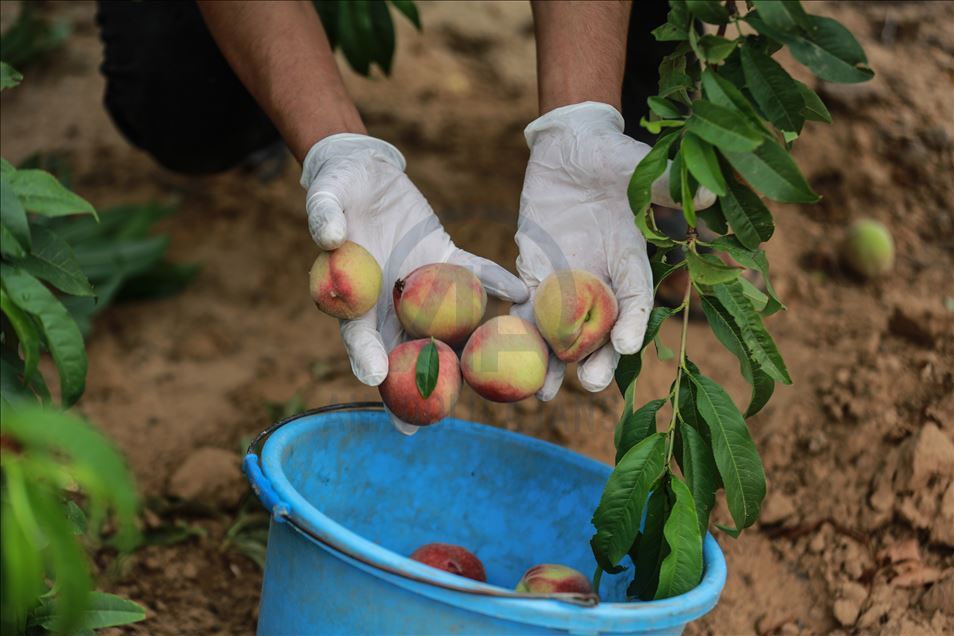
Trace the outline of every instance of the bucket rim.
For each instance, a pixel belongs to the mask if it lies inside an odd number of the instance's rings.
[[[337,557],[343,559],[380,578],[385,578],[405,588],[460,608],[534,625],[568,629],[586,628],[601,631],[646,629],[649,624],[654,629],[683,625],[709,612],[719,600],[727,575],[725,559],[720,547],[711,534],[707,532],[703,547],[704,571],[702,580],[695,588],[681,595],[661,600],[616,603],[596,602],[582,595],[526,595],[495,585],[474,581],[432,568],[366,539],[325,514],[301,495],[284,474],[282,463],[284,451],[299,435],[324,425],[330,417],[347,412],[364,412],[387,418],[381,402],[364,402],[323,407],[303,412],[281,421],[261,432],[249,447],[245,460],[245,470],[254,490],[272,514],[275,522],[286,523],[304,537]],[[544,451],[565,461],[595,469],[609,475],[613,467],[558,445],[509,430],[457,418],[445,418],[440,426],[506,439],[510,442]]]

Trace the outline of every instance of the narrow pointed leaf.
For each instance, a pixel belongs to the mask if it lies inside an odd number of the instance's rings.
[[[753,249],[758,248],[759,244],[770,239],[774,232],[774,223],[770,212],[757,195],[734,178],[729,178],[727,182],[727,192],[718,199],[725,218],[744,246]]]
[[[737,282],[718,285],[713,288],[715,295],[732,317],[739,328],[743,340],[752,357],[753,363],[777,381],[787,384],[792,382],[784,362],[772,338],[765,329],[760,316],[747,300],[741,287]]]
[[[630,180],[628,188],[628,196],[632,212],[638,216],[645,213],[652,200],[651,192],[653,183],[663,175],[668,165],[668,153],[671,146],[678,138],[678,134],[671,134],[657,141],[656,145],[638,164]]]
[[[759,147],[750,152],[723,151],[725,156],[735,169],[748,183],[768,197],[776,201],[795,203],[813,203],[821,199],[811,188],[787,151],[769,138],[765,138]]]
[[[664,559],[670,552],[663,533],[665,522],[671,510],[671,506],[667,489],[660,484],[652,493],[646,505],[645,519],[641,533],[630,552],[630,556],[635,566],[635,576],[627,590],[627,595],[632,598],[648,601],[653,599],[658,585],[660,568]]]
[[[754,6],[763,20],[773,28],[786,32],[798,33],[801,29],[808,30],[812,27],[811,21],[798,0],[754,0]]]
[[[604,570],[611,571],[628,552],[638,533],[644,505],[651,490],[665,470],[665,436],[657,433],[647,438],[631,449],[623,456],[610,476],[592,520],[596,531],[590,543],[597,561]]]
[[[89,214],[96,218],[96,211],[90,203],[67,189],[52,175],[42,170],[27,169],[29,170],[18,170],[9,177],[11,186],[26,210],[46,216],[60,216],[74,214]]]
[[[804,123],[804,117],[801,113],[804,106],[804,101],[794,79],[776,62],[772,58],[751,46],[744,46],[741,50],[741,58],[746,84],[762,111],[775,126],[784,131],[800,131]]]
[[[715,503],[715,492],[719,485],[718,472],[710,445],[706,439],[702,437],[696,429],[684,422],[680,422],[680,433],[682,440],[682,453],[681,466],[693,498],[699,523],[700,536],[704,536],[708,526],[709,514]]]
[[[740,152],[751,152],[760,146],[765,138],[761,132],[745,119],[739,117],[731,110],[708,101],[698,100],[692,103],[693,113],[686,123],[686,130],[695,134],[704,140],[725,151]]]
[[[41,282],[25,271],[3,264],[0,268],[0,276],[11,300],[25,312],[36,317],[40,323],[59,375],[62,400],[65,406],[70,406],[78,400],[84,390],[87,366],[87,361],[82,336],[76,324],[63,306]]]
[[[723,3],[718,0],[686,0],[685,4],[694,17],[711,24],[726,24],[729,20],[729,14]]]
[[[9,256],[15,258],[21,258],[27,255],[27,251],[20,243],[6,225],[0,223],[0,252],[5,256]]]
[[[390,0],[390,3],[412,23],[420,31],[422,27],[418,10],[414,1],[412,0]]]
[[[12,301],[4,289],[0,287],[0,307],[12,326],[19,342],[19,346],[23,350],[24,364],[23,374],[25,383],[29,383],[37,369],[40,353],[40,346],[41,338],[36,326],[27,314]]]
[[[656,416],[659,410],[665,403],[664,399],[654,399],[633,412],[632,407],[632,394],[628,393],[629,400],[617,425],[616,461],[617,465],[628,451],[650,435],[656,433]],[[635,383],[631,386],[635,388]]]
[[[741,414],[726,392],[715,382],[703,375],[689,374],[690,378],[697,390],[697,406],[710,431],[713,453],[725,489],[728,506],[733,519],[740,530],[756,522],[765,494],[765,476],[760,458]]]
[[[436,385],[439,375],[439,355],[434,341],[432,338],[420,351],[416,364],[416,384],[421,397],[427,399],[432,393]]]
[[[712,244],[714,248],[728,252],[732,258],[747,268],[756,270],[761,273],[765,287],[770,299],[762,313],[768,315],[785,308],[778,296],[771,281],[769,264],[764,251],[756,249],[750,249],[745,246],[738,236],[719,236]]]
[[[760,369],[753,370],[752,392],[749,405],[745,413],[746,418],[750,417],[758,413],[768,402],[774,392],[775,382],[770,376]]]
[[[718,64],[727,58],[734,50],[737,45],[737,41],[728,39],[714,35],[708,34],[700,37],[697,43],[697,48],[701,54],[700,57],[708,63],[713,64]]]
[[[94,293],[70,246],[49,229],[39,225],[34,230],[34,245],[30,254],[17,265],[37,277],[51,284],[63,292],[78,296],[94,296]]]
[[[718,195],[722,196],[726,194],[727,185],[713,147],[693,134],[687,133],[684,138],[681,147],[681,153],[689,171],[699,182],[703,186]]]
[[[670,100],[664,98],[652,96],[647,99],[647,104],[652,111],[664,119],[677,119],[683,116],[676,104]]]
[[[748,383],[752,384],[753,365],[748,350],[742,337],[741,331],[732,316],[717,298],[704,294],[701,298],[702,307],[707,321],[715,336],[739,361],[741,374]]]
[[[764,132],[767,132],[758,113],[749,101],[735,85],[728,79],[718,74],[713,69],[709,68],[701,74],[701,82],[706,99],[716,105],[742,114],[754,125]]]
[[[796,85],[802,97],[804,104],[802,113],[807,120],[818,121],[826,123],[832,123],[832,118],[830,113],[821,98],[809,87],[804,83],[796,80]]]
[[[691,492],[685,483],[674,476],[670,482],[675,501],[664,527],[664,535],[669,548],[669,553],[663,561],[660,571],[659,582],[655,597],[657,599],[669,598],[689,591],[697,586],[701,579],[703,570],[702,536],[700,532],[696,509]]]
[[[0,62],[0,90],[3,90],[17,86],[22,81],[23,77],[21,73],[5,62]]]
[[[742,271],[738,268],[727,265],[717,258],[711,255],[702,255],[690,250],[686,254],[690,276],[696,284],[708,286],[731,281],[738,277]]]
[[[0,178],[0,222],[11,234],[23,251],[28,251],[31,247],[31,233],[25,209],[14,191],[8,174],[2,174]]]

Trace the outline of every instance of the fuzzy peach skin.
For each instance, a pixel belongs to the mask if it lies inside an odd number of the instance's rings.
[[[379,392],[388,410],[406,423],[422,426],[433,424],[450,414],[457,402],[461,385],[461,375],[457,355],[446,343],[435,341],[438,352],[439,368],[437,381],[433,391],[426,399],[421,396],[416,383],[416,370],[418,357],[423,347],[432,340],[427,338],[406,342],[394,348],[389,355],[389,369],[387,377],[379,386]]]
[[[531,323],[516,316],[500,316],[491,319],[476,329],[467,342],[461,356],[461,369],[465,380],[477,393],[486,399],[497,402],[513,402],[521,400],[534,394],[542,387],[545,379],[548,355],[545,342]]]
[[[431,336],[456,347],[463,345],[482,319],[486,308],[487,294],[479,280],[471,271],[462,266],[445,263],[434,263],[417,268],[404,278],[395,283],[393,297],[396,314],[405,330],[410,336],[417,338]]]
[[[517,592],[542,594],[553,593],[572,593],[589,594],[593,591],[590,581],[580,572],[567,566],[556,564],[541,564],[528,569],[515,588]]]
[[[380,266],[375,259],[366,249],[354,242],[347,241],[337,249],[319,254],[313,264],[309,274],[311,295],[318,308],[325,313],[334,317],[348,320],[357,318],[368,312],[377,302],[382,283],[382,274]]]
[[[550,275],[538,286],[534,299],[533,311],[537,327],[558,358],[565,362],[576,362],[595,351],[608,341],[610,333],[618,314],[618,305],[615,295],[605,283],[593,274],[582,270],[564,270]]]
[[[441,570],[482,582],[486,582],[486,574],[483,564],[473,553],[458,545],[443,543],[432,543],[421,546],[410,555],[412,559]]]

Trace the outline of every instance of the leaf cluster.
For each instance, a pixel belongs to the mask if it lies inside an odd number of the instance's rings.
[[[340,48],[352,69],[361,75],[369,76],[372,64],[376,64],[386,75],[390,75],[396,40],[394,26],[388,4],[404,16],[420,31],[421,25],[418,9],[412,0],[313,0],[332,48]]]
[[[629,597],[644,600],[666,598],[687,592],[698,584],[703,572],[702,548],[717,490],[723,489],[734,526],[720,529],[734,536],[757,521],[765,490],[764,468],[744,419],[759,412],[772,396],[776,383],[791,384],[791,377],[763,319],[784,308],[771,283],[768,259],[760,246],[774,234],[774,220],[762,197],[785,203],[813,203],[819,199],[789,154],[806,121],[832,122],[828,110],[813,89],[795,79],[771,57],[784,47],[821,80],[858,83],[871,77],[863,50],[848,30],[833,19],[807,14],[798,0],[752,0],[741,14],[733,0],[671,0],[667,22],[653,31],[656,40],[675,42],[675,50],[660,63],[659,94],[648,99],[649,114],[640,123],[660,138],[634,171],[628,190],[636,225],[657,251],[650,261],[656,285],[683,268],[688,272],[684,301],[677,307],[653,309],[640,352],[621,358],[615,377],[626,403],[615,432],[616,464],[592,519],[596,531],[590,544],[600,571],[619,572],[627,554],[635,566]],[[692,297],[698,297],[705,319],[719,342],[738,358],[740,373],[752,388],[744,413],[716,381],[702,373],[687,355],[686,336]],[[653,341],[660,359],[673,357],[658,337],[663,322],[682,313],[682,335],[675,378],[668,395],[638,405],[636,387],[646,348]],[[670,197],[680,205],[689,230],[683,240],[659,232],[650,205],[652,185],[668,171]],[[693,201],[700,186],[717,195],[717,204],[705,210],[696,210]],[[668,402],[672,413],[667,427],[657,433],[657,415]],[[761,288],[744,275],[747,270],[761,278]],[[725,36],[731,26],[737,36]]]

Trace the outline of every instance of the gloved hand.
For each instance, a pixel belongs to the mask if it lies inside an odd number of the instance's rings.
[[[636,166],[652,148],[623,134],[624,121],[618,110],[604,103],[586,102],[556,109],[533,121],[524,131],[531,153],[522,192],[516,239],[519,249],[517,271],[532,293],[528,302],[514,306],[511,312],[533,322],[532,297],[538,285],[552,272],[568,269],[584,269],[603,279],[616,294],[620,311],[609,342],[580,363],[577,376],[588,391],[600,391],[611,383],[620,355],[639,351],[653,302],[653,282],[644,238],[636,227],[627,196],[628,183]],[[561,386],[566,365],[551,353],[546,381],[537,395],[540,400],[552,400]],[[668,193],[668,172],[652,186],[653,203],[668,207],[677,207]],[[712,193],[700,188],[695,199],[697,209],[708,207],[716,200]]]
[[[388,352],[404,340],[404,333],[394,310],[392,292],[395,281],[420,266],[431,263],[448,262],[466,267],[478,277],[488,293],[510,302],[526,302],[529,293],[524,283],[497,264],[456,247],[423,196],[404,173],[405,159],[395,147],[384,141],[359,134],[336,134],[319,141],[308,152],[304,161],[301,184],[307,191],[306,204],[310,233],[321,250],[333,250],[348,239],[362,246],[375,257],[382,269],[382,288],[376,307],[358,319],[340,321],[340,331],[355,376],[364,384],[377,387],[388,374]],[[411,435],[418,427],[400,421],[392,415],[396,428]]]

